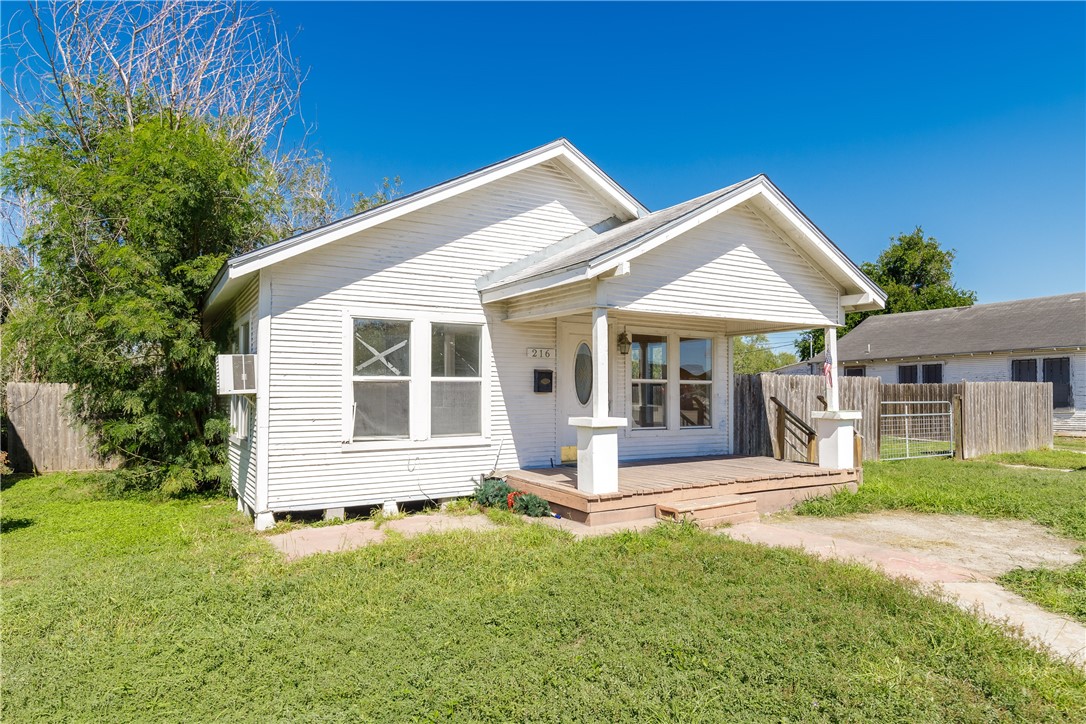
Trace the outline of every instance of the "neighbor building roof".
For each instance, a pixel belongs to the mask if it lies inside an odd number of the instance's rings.
[[[870,316],[837,342],[839,362],[945,356],[976,353],[987,353],[1086,347],[1086,292],[962,307]],[[819,354],[810,362],[821,363],[825,355]]]

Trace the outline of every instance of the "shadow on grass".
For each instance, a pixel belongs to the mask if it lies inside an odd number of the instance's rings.
[[[0,479],[0,491],[7,490],[23,480],[35,477],[34,473],[13,473],[4,475]]]
[[[16,518],[0,517],[0,534],[4,534],[28,527],[34,524],[34,520],[27,518]]]

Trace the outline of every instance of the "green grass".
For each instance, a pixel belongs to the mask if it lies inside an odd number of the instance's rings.
[[[999,582],[1006,587],[1050,610],[1070,616],[1086,624],[1086,559],[1072,566],[1059,569],[1044,568],[1034,569],[1015,569],[1000,577]],[[1086,545],[1078,552],[1086,556]]]
[[[908,450],[910,454],[915,455],[922,454],[936,456],[949,454],[951,443],[947,440],[927,440],[909,437],[908,442]],[[881,440],[880,455],[884,457],[891,456],[904,456],[906,451],[906,438],[888,435],[884,435]]]
[[[510,525],[488,532],[424,536],[286,564],[227,501],[197,498],[170,502],[104,498],[82,477],[52,475],[6,481],[3,494],[2,721],[359,721],[457,720],[672,721],[1075,721],[1086,717],[1086,675],[1031,650],[988,624],[860,566],[820,561],[798,552],[752,546],[680,525],[581,541],[541,525]]]
[[[1008,464],[1023,465],[1076,471],[1086,470],[1086,455],[1078,452],[1063,450],[1035,450],[1026,452],[1010,453],[1005,453],[988,456],[984,460]]]
[[[1086,452],[1086,437],[1055,436],[1053,442],[1055,448],[1062,450],[1074,450]]]
[[[1072,538],[1086,541],[1086,473],[1010,468],[991,462],[958,461],[944,458],[864,463],[864,482],[856,494],[840,493],[832,497],[812,500],[796,508],[799,514],[832,516],[889,509],[898,509],[934,513],[964,513],[989,518],[1007,518],[1033,521]]]

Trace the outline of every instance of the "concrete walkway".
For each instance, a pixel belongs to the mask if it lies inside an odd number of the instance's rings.
[[[478,531],[492,530],[499,527],[482,514],[456,516],[443,513],[427,513],[384,521],[379,528],[371,520],[313,528],[305,528],[268,536],[267,540],[289,560],[295,560],[313,554],[347,551],[386,541],[389,531],[408,538],[423,534],[461,530]],[[566,531],[578,538],[601,536],[623,531],[643,530],[660,523],[656,518],[606,525],[589,526],[567,519],[525,517],[524,521]]]
[[[896,549],[794,529],[780,524],[746,523],[718,531],[736,540],[778,547],[795,547],[824,558],[860,562],[894,577],[905,577],[926,585],[938,585],[949,600],[965,610],[1020,629],[1025,637],[1038,643],[1081,667],[1086,668],[1086,627],[1070,619],[1044,610],[1002,587],[984,574],[928,556],[919,555]]]
[[[305,528],[268,536],[269,542],[286,556],[289,561],[318,553],[342,552],[382,542],[387,539],[389,532],[394,532],[408,538],[427,533],[463,530],[478,531],[494,529],[498,527],[484,515],[469,515],[457,516],[441,513],[434,513],[384,521],[379,528],[371,520],[314,528]]]

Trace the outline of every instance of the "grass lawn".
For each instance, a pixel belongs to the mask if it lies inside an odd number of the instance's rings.
[[[810,501],[796,508],[799,514],[832,516],[889,509],[901,509],[935,513],[963,513],[982,517],[1030,520],[1051,528],[1062,535],[1086,541],[1086,473],[1010,468],[990,462],[958,461],[946,458],[864,463],[864,481],[856,495],[847,493]]]
[[[1005,453],[988,456],[984,460],[1003,463],[1068,470],[1086,470],[1086,455],[1075,451],[1055,449],[1051,450],[1045,449],[1014,453]]]
[[[1071,721],[1086,718],[1086,675],[1028,649],[987,624],[859,566],[819,561],[797,552],[751,546],[680,525],[578,542],[560,532],[521,523],[487,533],[427,536],[286,564],[227,500],[160,501],[103,498],[85,477],[54,475],[4,481],[2,720],[193,721],[218,720],[685,720]]]
[[[1086,452],[1086,437],[1055,436],[1053,442],[1054,447],[1059,450],[1074,450]]]
[[[866,463],[864,467],[864,483],[855,495],[843,494],[807,502],[796,510],[801,514],[830,516],[887,509],[902,509],[935,513],[964,513],[983,517],[1032,520],[1066,536],[1086,542],[1086,471],[1067,472],[1010,468],[990,462],[994,457],[1003,460],[1013,455],[991,456],[982,462],[935,459]],[[1064,569],[1017,569],[1002,576],[999,583],[1042,606],[1086,622],[1086,565],[1085,561]],[[1054,451],[1037,451],[1037,455],[1061,453]],[[1064,452],[1076,459],[1085,456]]]

